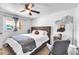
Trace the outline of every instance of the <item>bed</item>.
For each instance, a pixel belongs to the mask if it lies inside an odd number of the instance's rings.
[[[30,42],[31,46],[30,45],[31,49],[33,47],[33,49],[32,50],[25,53],[23,52],[22,45],[19,44],[18,41],[17,41],[12,38],[8,38],[5,43],[5,44],[8,43],[16,54],[17,55],[34,55],[35,54],[44,47],[45,47],[47,42],[49,43],[50,42],[51,28],[50,26],[46,26],[42,27],[31,27],[31,32],[39,30],[40,31],[46,31],[47,33],[47,35],[38,35],[38,32],[37,34],[36,32],[37,35],[33,35],[33,33],[27,34],[21,34],[18,36],[20,40],[21,35],[24,39],[24,36],[26,39],[26,36],[34,38],[34,40],[33,39],[31,40],[30,38]],[[32,46],[34,45],[34,41],[35,42],[36,46]],[[28,39],[26,44],[29,42]],[[22,39],[22,41],[23,41],[23,40]],[[23,44],[23,43],[22,42],[22,44]]]

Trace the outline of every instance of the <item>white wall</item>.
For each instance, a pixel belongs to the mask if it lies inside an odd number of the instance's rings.
[[[5,38],[9,37],[13,35],[19,35],[17,34],[27,33],[27,31],[30,27],[30,20],[27,20],[27,18],[21,18],[19,19],[23,21],[22,25],[22,29],[17,31],[12,31],[14,30],[9,31],[5,31],[4,29],[4,36]],[[5,19],[4,18],[4,20],[5,20]]]
[[[59,12],[53,13],[51,15],[47,15],[36,19],[32,21],[32,26],[52,26],[56,20],[58,20],[62,19],[63,16],[69,15],[73,16],[74,14],[75,8],[71,9]]]
[[[1,34],[2,33],[1,35],[0,33],[0,43],[0,47],[2,47],[3,37],[2,38],[3,34],[3,21],[2,19],[3,19],[2,15],[0,15],[0,32]]]
[[[3,24],[3,20],[0,20],[0,32],[1,34],[3,30],[3,26],[2,28]],[[3,19],[1,15],[0,14],[0,19]]]
[[[76,9],[75,20],[75,24],[76,34],[77,44],[79,47],[79,4]]]
[[[0,20],[0,25],[2,25],[2,32],[3,34],[1,35],[2,36],[2,39],[0,39],[0,45],[4,44],[4,42],[9,37],[14,35],[18,35],[18,34],[27,33],[27,31],[31,26],[30,24],[31,24],[31,22],[29,18],[23,18],[23,17],[19,17],[19,19],[23,21],[22,28],[21,30],[18,30],[18,31],[13,31],[13,30],[7,31],[5,26],[7,25],[5,24],[6,22],[5,21],[6,19],[9,19],[12,18],[12,15],[3,15],[1,14],[1,17],[0,18],[1,20]],[[1,32],[1,29],[0,29],[0,32]],[[6,16],[9,16],[9,17]],[[9,18],[9,17],[11,17]]]
[[[62,18],[63,17],[67,15],[69,15],[74,16],[75,8],[74,9],[66,10],[61,12],[53,13],[53,14],[41,17],[34,20],[32,20],[32,26],[52,26],[53,27],[56,20],[61,20]]]
[[[51,31],[53,35],[53,31],[56,26],[54,26],[55,25],[55,22],[56,20],[61,20],[64,16],[67,16],[67,15],[73,16],[74,17],[75,14],[75,10],[77,8],[69,9],[69,10],[61,11],[61,12],[52,13],[51,15],[46,15],[46,16],[41,17],[34,20],[32,20],[32,26],[51,26],[52,28]],[[72,26],[67,24],[66,29],[67,29],[67,34],[71,35],[72,36],[72,33],[70,31],[72,31],[71,29],[73,28],[71,27]],[[68,31],[69,31],[69,32]],[[71,33],[71,34],[70,33]]]

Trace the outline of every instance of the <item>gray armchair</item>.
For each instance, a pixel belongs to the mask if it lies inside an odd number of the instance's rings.
[[[68,52],[69,43],[70,45],[70,40],[57,40],[59,41],[55,41],[52,47],[50,53],[49,51],[49,55],[67,55],[68,54],[67,50]]]

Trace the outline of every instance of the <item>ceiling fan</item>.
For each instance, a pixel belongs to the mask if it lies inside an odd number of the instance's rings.
[[[20,12],[24,12],[28,10],[29,12],[30,17],[32,14],[32,12],[39,14],[40,14],[40,12],[35,10],[33,10],[31,9],[35,6],[34,5],[33,3],[29,3],[25,4],[25,10],[20,11]]]

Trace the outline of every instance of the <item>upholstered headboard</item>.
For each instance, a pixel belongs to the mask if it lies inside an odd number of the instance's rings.
[[[51,32],[51,26],[43,26],[41,27],[31,27],[31,32],[34,30],[43,30],[48,32],[48,36],[50,40]]]

